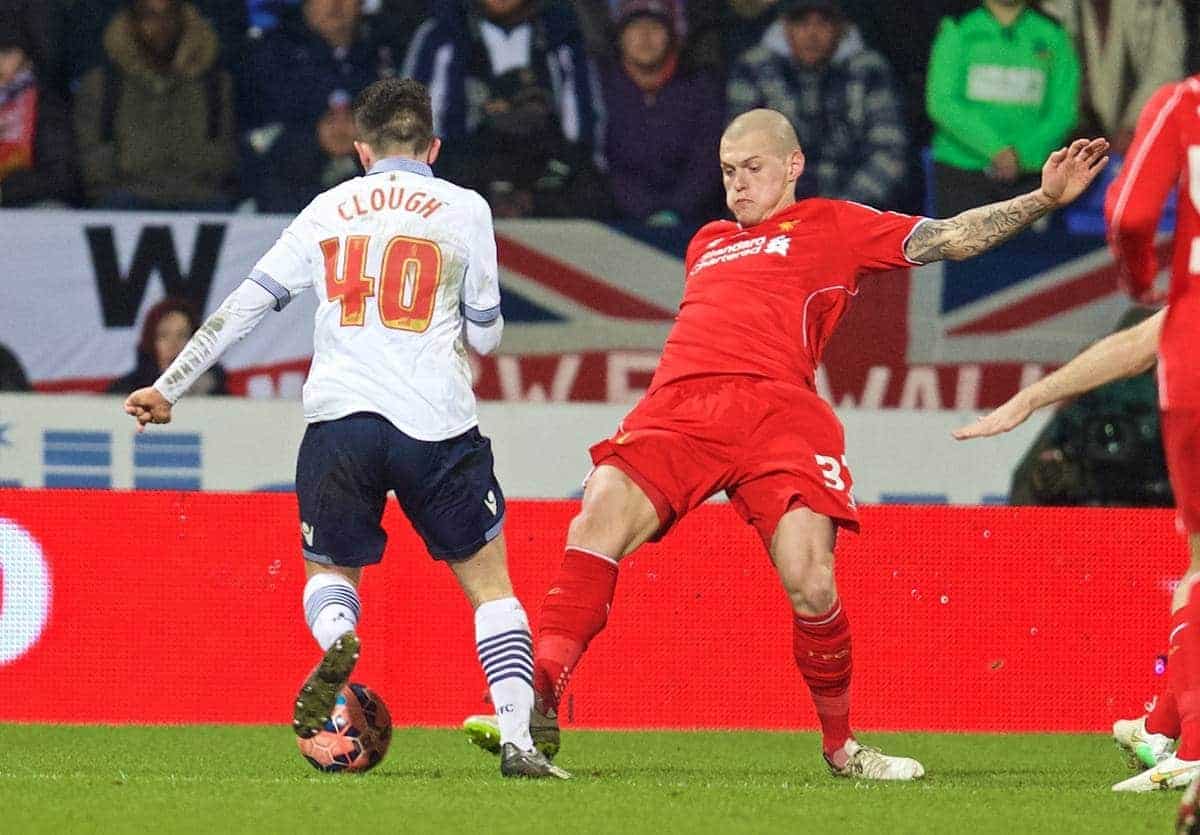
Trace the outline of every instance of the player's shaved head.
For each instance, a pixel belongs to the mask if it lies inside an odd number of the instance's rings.
[[[794,202],[797,181],[803,172],[805,162],[795,129],[783,113],[768,109],[755,109],[738,116],[727,127],[721,139],[719,153],[727,205],[743,227],[753,226]]]
[[[779,111],[768,109],[754,109],[737,116],[727,127],[722,137],[722,145],[749,139],[756,134],[761,134],[767,146],[763,150],[781,158],[786,158],[794,151],[800,150],[800,144],[794,128],[788,119]]]

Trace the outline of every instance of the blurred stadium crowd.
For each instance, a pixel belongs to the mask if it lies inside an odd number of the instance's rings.
[[[1074,135],[1106,134],[1121,152],[1142,105],[1156,86],[1196,70],[1198,0],[910,0],[150,0],[0,0],[0,206],[296,212],[319,192],[358,173],[349,105],[356,93],[378,77],[409,74],[431,86],[438,132],[447,142],[438,173],[486,194],[497,217],[594,217],[685,229],[723,211],[714,151],[722,126],[732,116],[758,105],[780,109],[794,121],[810,161],[802,193],[853,199],[881,207],[947,213],[1026,189],[1047,153]]]

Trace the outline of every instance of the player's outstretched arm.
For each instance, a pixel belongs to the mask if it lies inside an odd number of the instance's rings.
[[[1006,432],[1021,424],[1034,412],[1048,405],[1076,396],[1120,378],[1135,376],[1153,366],[1165,313],[1164,309],[1135,326],[1107,336],[1046,377],[1020,391],[996,410],[968,426],[955,431],[952,435],[959,440],[986,437]]]
[[[963,260],[997,247],[1028,227],[1050,211],[1074,201],[1091,183],[1108,162],[1109,143],[1103,138],[1091,140],[1081,139],[1051,154],[1043,168],[1041,189],[1017,197],[969,210],[947,219],[932,219],[919,223],[906,243],[905,254],[910,260],[922,264],[942,260]]]
[[[191,338],[180,353],[152,386],[135,391],[126,400],[124,406],[126,413],[134,417],[140,431],[149,423],[170,423],[173,404],[210,368],[214,365],[225,351],[252,330],[277,303],[276,297],[253,280],[246,280],[226,298],[220,307],[203,324]]]

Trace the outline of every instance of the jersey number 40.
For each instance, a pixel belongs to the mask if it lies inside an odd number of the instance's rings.
[[[338,273],[341,247],[341,239],[332,238],[321,241],[320,246],[324,256],[326,290],[330,301],[341,301],[341,326],[364,326],[367,297],[378,295],[378,310],[382,323],[388,328],[422,333],[429,327],[441,278],[442,256],[439,246],[433,241],[397,235],[386,244],[378,280],[364,274],[370,236],[347,236],[344,270]]]

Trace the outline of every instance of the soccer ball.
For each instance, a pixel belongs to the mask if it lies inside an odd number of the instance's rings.
[[[299,750],[312,767],[325,772],[364,772],[374,767],[384,758],[391,740],[391,722],[388,710],[378,695],[362,684],[350,683],[339,693],[329,720],[321,731],[308,739],[298,739]]]

